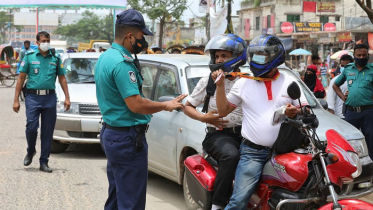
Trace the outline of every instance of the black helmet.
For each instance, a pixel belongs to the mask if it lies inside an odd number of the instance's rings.
[[[236,35],[232,34],[226,34],[222,35],[218,35],[213,37],[207,44],[205,48],[205,53],[210,53],[211,60],[209,65],[211,72],[216,70],[221,69],[225,72],[231,72],[235,70],[240,66],[244,65],[247,61],[246,50],[246,45],[245,41]],[[218,50],[230,51],[233,55],[232,58],[228,60],[223,63],[215,64],[215,52]]]
[[[265,35],[257,36],[251,41],[247,50],[247,53],[250,66],[250,69],[253,73],[256,78],[270,71],[285,62],[285,49],[283,44],[280,39],[273,35],[269,35]]]

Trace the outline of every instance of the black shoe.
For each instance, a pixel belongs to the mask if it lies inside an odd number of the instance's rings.
[[[44,172],[51,173],[52,173],[52,169],[50,168],[49,167],[47,163],[43,163],[42,165],[41,163],[39,170]]]
[[[26,155],[24,159],[24,166],[27,166],[31,164],[32,162],[32,160],[36,153],[36,150],[32,156]]]

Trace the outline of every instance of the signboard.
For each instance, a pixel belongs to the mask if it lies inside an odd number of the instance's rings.
[[[295,27],[295,32],[315,32],[322,31],[322,24],[317,22],[296,22],[294,23]]]
[[[294,29],[293,24],[290,22],[283,22],[281,25],[281,31],[284,33],[292,33]]]
[[[327,37],[319,37],[318,42],[319,43],[329,43],[333,42],[332,39],[333,38]]]
[[[345,33],[338,33],[337,36],[339,42],[350,42],[352,40],[351,37],[351,33],[347,32]]]
[[[336,27],[335,24],[331,23],[325,23],[324,26],[324,31],[336,31]]]
[[[325,3],[321,2],[317,2],[317,12],[335,12],[335,2],[330,2],[326,3],[325,1]]]

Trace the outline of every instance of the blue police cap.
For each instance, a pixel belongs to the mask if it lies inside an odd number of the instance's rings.
[[[144,33],[146,35],[154,36],[153,35],[146,27],[143,16],[137,11],[133,9],[129,9],[127,10],[126,10],[117,15],[116,25],[117,24],[121,24],[139,27]]]

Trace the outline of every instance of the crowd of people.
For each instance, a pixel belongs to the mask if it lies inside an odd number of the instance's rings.
[[[280,124],[274,126],[269,120],[278,108],[285,107],[285,115],[291,119],[301,112],[300,106],[308,103],[303,93],[299,100],[293,100],[288,96],[287,87],[296,79],[282,74],[277,67],[285,62],[286,51],[280,39],[273,35],[261,35],[253,39],[248,46],[243,39],[233,34],[226,34],[213,37],[207,44],[204,51],[210,55],[210,63],[211,75],[201,78],[184,105],[180,102],[188,95],[181,95],[170,101],[157,102],[146,99],[142,91],[143,78],[137,54],[151,52],[143,35],[153,35],[146,27],[143,17],[138,11],[130,9],[118,14],[115,26],[115,39],[110,49],[106,50],[98,60],[95,73],[96,90],[98,105],[103,117],[103,126],[100,133],[100,143],[107,157],[108,196],[104,209],[145,209],[148,168],[148,148],[145,135],[152,114],[161,111],[183,110],[187,116],[207,124],[206,136],[202,143],[203,149],[218,161],[219,167],[215,183],[212,209],[245,209],[256,187],[271,147],[275,141],[280,129]],[[58,78],[65,95],[65,111],[71,107],[64,69],[59,65],[60,59],[52,55],[49,49],[50,35],[45,32],[39,32],[36,37],[38,49],[28,52],[26,44],[15,93],[13,109],[16,113],[20,110],[19,97],[27,74],[29,79],[26,85],[26,108],[27,122],[26,126],[27,152],[23,162],[25,166],[29,166],[36,152],[35,145],[39,123],[39,116],[41,116],[41,142],[40,171],[52,172],[48,165],[48,161],[56,116],[56,99],[54,78]],[[318,99],[327,96],[330,112],[344,119],[363,132],[369,151],[369,155],[373,159],[373,64],[368,63],[368,46],[359,43],[354,49],[354,58],[348,55],[342,56],[337,69],[326,94],[325,89],[328,85],[327,71],[330,60],[326,59],[321,64],[318,55],[313,55],[302,80]],[[240,67],[248,61],[255,80],[228,75],[233,72],[240,72]],[[164,53],[161,48],[149,47],[153,53]],[[174,48],[171,53],[180,54],[183,50]],[[203,104],[203,113],[198,112],[195,108]],[[229,193],[234,179],[233,193]]]

